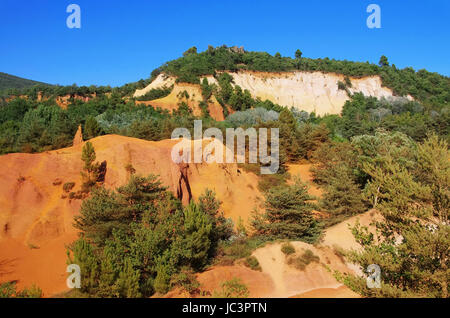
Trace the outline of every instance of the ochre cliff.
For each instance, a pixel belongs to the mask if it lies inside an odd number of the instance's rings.
[[[319,115],[340,113],[344,104],[349,98],[345,90],[338,90],[338,81],[344,82],[344,76],[340,74],[316,72],[304,72],[298,71],[294,72],[276,73],[240,71],[229,74],[233,77],[234,84],[250,91],[254,98],[267,99],[282,106],[292,107],[309,112],[314,112]],[[145,88],[135,92],[134,97],[141,96],[153,88],[168,87],[174,84],[174,90],[170,96],[148,103],[170,110],[175,109],[177,104],[176,97],[179,92],[185,90],[201,98],[201,91],[199,85],[176,83],[175,78],[161,73],[154,81]],[[350,77],[352,87],[348,89],[352,93],[361,92],[365,95],[380,98],[388,98],[393,96],[392,90],[383,86],[380,76],[357,78]],[[210,83],[217,83],[216,79],[212,76],[205,76]],[[217,106],[217,101],[213,100],[213,104]],[[191,96],[195,101],[199,99]]]

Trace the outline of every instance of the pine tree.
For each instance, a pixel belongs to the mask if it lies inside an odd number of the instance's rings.
[[[371,177],[367,192],[376,198],[377,208],[384,217],[384,221],[376,223],[377,235],[376,237],[358,224],[352,229],[356,239],[362,246],[361,250],[348,253],[349,260],[360,265],[363,272],[369,264],[377,264],[381,269],[381,288],[367,288],[365,278],[351,275],[344,276],[337,274],[338,278],[351,288],[364,296],[373,297],[449,297],[450,263],[449,255],[450,245],[450,227],[442,209],[442,196],[436,193],[445,193],[449,186],[448,173],[448,150],[446,144],[432,136],[417,147],[416,162],[412,163],[409,169],[399,162],[405,159],[393,156],[393,152],[389,151],[379,157],[376,163],[366,161],[363,168]]]
[[[325,188],[325,192],[321,199],[321,207],[335,216],[340,215],[348,215],[348,216],[364,212],[366,209],[363,199],[361,190],[355,182],[353,177],[349,174],[348,169],[342,166],[339,166],[335,168],[333,177],[328,180],[328,184]]]
[[[89,116],[86,120],[85,126],[83,132],[84,130],[84,140],[88,140],[98,136],[99,134],[100,136],[101,129],[97,121],[93,116]]]
[[[431,191],[433,204],[436,215],[441,223],[448,221],[449,217],[450,203],[450,166],[448,146],[446,141],[442,139],[441,140],[435,135],[430,135],[423,143],[419,145],[417,150],[418,176],[422,181],[425,184],[431,187]]]
[[[299,180],[296,180],[295,184],[275,187],[269,190],[266,196],[265,209],[265,214],[256,214],[253,218],[252,225],[258,235],[266,235],[273,238],[290,239],[298,239],[310,243],[315,241],[318,237],[320,233],[319,223],[314,219],[312,212],[316,205],[310,201],[316,199],[309,195],[306,185]]]
[[[379,62],[379,66],[383,67],[388,66],[389,66],[388,58],[386,56],[382,55],[380,58]]]
[[[208,257],[208,252],[211,246],[211,239],[210,239],[212,228],[212,224],[207,214],[202,211],[195,203],[191,202],[184,210],[184,217],[186,237],[185,240],[185,248],[187,256],[193,268],[198,270],[203,268],[206,264]]]
[[[99,163],[95,163],[96,157],[95,150],[91,142],[88,141],[83,147],[82,152],[82,160],[84,163],[83,171],[81,173],[83,180],[82,191],[87,193],[96,184],[98,177],[99,167]]]
[[[124,263],[124,268],[120,271],[118,279],[115,283],[118,287],[119,292],[121,297],[132,298],[138,298],[142,296],[139,290],[140,289],[139,285],[140,275],[139,271],[133,268],[131,260],[127,258]]]
[[[298,160],[300,155],[300,149],[297,138],[297,124],[296,120],[293,115],[289,110],[285,108],[280,112],[279,119],[279,130],[280,145],[281,149],[285,154],[288,162],[292,162]]]

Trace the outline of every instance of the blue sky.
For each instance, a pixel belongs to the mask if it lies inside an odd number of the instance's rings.
[[[413,1],[391,0],[303,1],[267,0],[174,0],[170,1],[140,0],[0,0],[0,71],[27,78],[54,84],[69,85],[75,83],[79,85],[119,85],[148,77],[151,71],[165,62],[178,57],[191,46],[196,46],[202,52],[209,44],[217,46],[222,44],[244,46],[246,50],[266,51],[272,54],[279,52],[284,56],[293,56],[296,49],[300,48],[305,56],[313,58],[326,57],[359,61],[378,62],[380,56],[384,54],[399,68],[410,66],[417,70],[422,68],[450,76],[450,0]],[[66,7],[73,2],[81,7],[81,29],[69,29],[66,25]],[[366,25],[366,8],[373,2],[381,7],[381,29],[369,29]]]

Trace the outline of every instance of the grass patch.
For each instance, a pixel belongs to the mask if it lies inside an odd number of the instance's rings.
[[[299,256],[294,256],[293,254],[290,258],[289,256],[287,263],[297,269],[302,271],[306,269],[307,265],[308,265],[313,262],[319,262],[320,258],[314,254],[311,250],[307,249],[303,254]]]
[[[293,245],[292,244],[288,242],[289,243],[284,243],[281,247],[281,251],[287,256],[295,253],[295,249]]]
[[[215,298],[246,298],[249,296],[249,292],[247,287],[246,285],[242,283],[241,279],[237,278],[236,278],[231,279],[231,280],[223,282],[220,289],[214,291],[212,297]]]
[[[67,193],[68,193],[74,188],[75,184],[74,182],[68,182],[63,185],[63,190]]]
[[[224,241],[220,242],[217,255],[214,261],[213,265],[232,266],[236,260],[250,257],[253,251],[262,246],[267,242],[267,238],[259,237],[245,238],[247,237],[242,237],[229,241]]]
[[[255,256],[251,256],[247,257],[244,263],[244,265],[252,269],[253,270],[258,271],[262,271],[262,269],[259,263],[259,262]]]

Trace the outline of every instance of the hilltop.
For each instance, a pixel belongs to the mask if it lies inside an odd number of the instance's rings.
[[[10,89],[19,89],[28,88],[37,85],[50,85],[45,83],[44,83],[19,77],[12,75],[6,73],[0,72],[0,92],[1,90]]]

